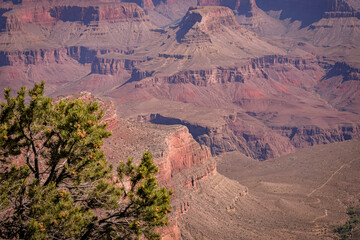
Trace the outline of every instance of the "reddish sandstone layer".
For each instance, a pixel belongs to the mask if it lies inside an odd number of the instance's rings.
[[[132,74],[132,80],[139,81],[145,78],[149,78],[145,82],[141,82],[136,85],[138,87],[145,87],[150,84],[161,82],[174,83],[191,83],[198,86],[205,86],[213,84],[223,84],[233,82],[244,82],[245,80],[255,76],[267,78],[267,76],[261,69],[270,67],[275,64],[285,64],[295,66],[297,69],[302,70],[308,68],[308,64],[314,60],[308,59],[294,58],[286,56],[270,55],[260,58],[250,59],[248,63],[234,68],[227,68],[219,67],[214,69],[204,70],[193,70],[183,71],[171,76],[166,76],[162,77],[156,76],[152,76],[154,72],[143,72],[135,69]]]
[[[143,9],[148,10],[153,10],[155,8],[154,3],[152,0],[124,0],[124,2],[132,2],[137,4],[143,8]]]
[[[29,23],[45,25],[56,23],[58,21],[75,21],[87,24],[93,21],[106,21],[111,22],[131,20],[140,21],[147,21],[145,13],[136,3],[99,3],[92,5],[72,3],[74,4],[62,5],[61,4],[53,6],[48,5],[31,7],[33,6],[28,6],[25,8],[16,8],[13,10],[3,14],[4,21],[6,22],[6,31],[17,31],[21,29],[23,25]]]
[[[204,163],[211,157],[211,153],[207,147],[200,146],[193,138],[189,133],[188,128],[184,127],[180,129],[174,134],[167,139],[167,143],[169,147],[169,154],[167,158],[170,162],[171,171],[171,175],[177,174],[184,169],[190,168],[200,163]]]
[[[223,7],[191,7],[183,19],[180,25],[180,29],[187,29],[194,28],[198,27],[200,31],[205,32],[209,32],[219,30],[220,26],[226,26],[232,28],[238,28],[239,26],[236,21],[234,15],[230,9]]]
[[[84,32],[80,34],[79,38],[87,38],[86,33],[90,36],[88,41],[91,46],[97,34],[103,37],[104,33],[97,33],[99,23],[103,22],[121,24],[120,22],[124,22],[124,26],[129,27],[126,24],[137,22],[133,25],[136,30],[144,21],[148,22],[143,9],[134,3],[104,3],[98,2],[91,6],[89,2],[52,2],[52,4],[44,2],[37,2],[37,4],[27,4],[11,6],[15,8],[6,12],[1,16],[1,28],[9,33],[2,33],[0,55],[0,66],[15,66],[33,64],[62,63],[66,55],[72,57],[81,63],[92,63],[96,55],[114,52],[129,54],[131,51],[122,46],[122,49],[107,46],[98,48],[81,46],[62,46],[53,39],[48,39],[50,34],[49,32],[64,22],[76,22],[82,24],[81,28]],[[87,31],[86,25],[93,21],[97,22],[88,28],[93,32]],[[64,35],[74,36],[74,34],[65,32]],[[33,33],[34,29],[37,30],[43,29],[39,32]],[[120,29],[125,28],[120,25]],[[115,38],[118,36],[108,36]],[[20,34],[24,35],[23,39]]]
[[[250,13],[257,8],[257,6],[255,0],[198,0],[198,5],[203,6],[224,6],[237,11],[241,14]]]
[[[12,66],[16,66],[32,64],[33,65],[40,64],[55,63],[59,63],[63,62],[64,57],[68,54],[66,49],[34,49],[32,50],[19,51],[11,52],[4,52],[0,51],[0,66],[4,66],[8,65]]]
[[[146,61],[144,60],[136,60],[124,57],[123,55],[120,59],[116,54],[113,58],[112,55],[108,55],[104,56],[101,55],[96,57],[92,63],[91,70],[92,73],[99,74],[108,74],[115,75],[123,72],[126,71],[132,72],[136,65],[140,63]]]
[[[92,49],[88,47],[78,46],[70,46],[72,47],[56,48],[35,48],[30,50],[16,51],[0,51],[0,66],[12,66],[44,64],[53,63],[63,63],[63,59],[68,56],[76,60],[80,63],[92,63],[92,73],[107,74],[115,74],[123,70],[130,70],[138,63],[142,61],[138,60],[131,60],[127,58],[123,59],[118,59],[115,54],[123,54],[127,55],[132,53],[132,51],[119,49],[110,49],[106,48],[100,49]],[[115,57],[111,58],[112,53]]]

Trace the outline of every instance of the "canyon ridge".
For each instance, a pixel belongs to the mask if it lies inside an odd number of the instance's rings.
[[[105,112],[104,118],[114,135],[104,143],[107,158],[114,165],[131,156],[138,160],[146,148],[152,153],[160,169],[159,179],[162,185],[174,189],[173,208],[170,225],[160,230],[164,239],[334,239],[333,227],[346,222],[346,209],[360,201],[359,179],[360,161],[360,2],[356,0],[148,0],[51,0],[0,0],[0,87],[16,90],[23,86],[31,87],[35,82],[45,81],[48,95],[55,98],[75,98],[98,101]]]

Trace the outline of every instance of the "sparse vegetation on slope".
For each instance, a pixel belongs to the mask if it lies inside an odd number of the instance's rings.
[[[350,239],[356,239],[354,238],[353,237],[353,233],[356,227],[360,221],[360,205],[356,207],[350,207],[347,211],[348,217],[349,215],[349,220],[343,225],[335,228],[333,232],[337,233],[341,240]]]

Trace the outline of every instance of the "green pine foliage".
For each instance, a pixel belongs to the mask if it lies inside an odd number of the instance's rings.
[[[169,224],[167,215],[171,210],[170,204],[172,191],[165,188],[159,188],[156,176],[158,169],[154,163],[151,154],[146,151],[138,165],[133,164],[133,160],[129,159],[126,163],[120,162],[116,176],[102,149],[103,140],[112,134],[106,130],[106,124],[101,122],[103,114],[96,102],[86,103],[80,100],[61,100],[55,104],[51,98],[44,96],[44,82],[28,91],[23,87],[14,98],[10,96],[11,89],[5,89],[5,102],[1,103],[0,120],[0,238],[9,239],[136,239],[144,237],[148,239],[160,239],[157,228]]]
[[[352,236],[353,232],[357,225],[358,224],[360,223],[360,206],[357,208],[353,208],[355,207],[348,208],[347,215],[349,216],[349,220],[343,225],[335,228],[334,231],[334,233],[338,234],[338,235],[342,240],[349,239],[353,239]]]

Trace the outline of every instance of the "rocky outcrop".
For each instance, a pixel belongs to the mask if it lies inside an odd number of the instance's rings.
[[[236,11],[240,14],[244,14],[250,17],[251,16],[253,15],[253,12],[257,7],[255,0],[198,0],[198,5],[203,6],[224,6]]]
[[[342,76],[343,82],[351,80],[360,80],[360,69],[358,68],[353,67],[344,62],[336,62],[334,65],[328,72],[324,77],[324,79],[330,78],[336,76]]]
[[[236,138],[227,125],[220,126],[216,128],[212,127],[203,126],[180,119],[163,116],[160,114],[151,114],[148,116],[138,116],[137,121],[146,121],[150,122],[154,124],[167,125],[183,125],[188,128],[190,133],[194,139],[202,145],[206,146],[210,148],[213,155],[217,155],[221,153],[234,151],[241,150],[245,153],[250,154],[249,149],[244,149],[240,143],[236,141]]]
[[[104,4],[92,6],[58,6],[54,7],[49,10],[52,17],[58,20],[65,21],[78,21],[87,24],[93,21],[103,21],[114,22],[128,20],[130,19],[138,21],[146,21],[147,19],[144,12],[137,4],[131,3],[120,3],[112,4]]]
[[[198,5],[201,6],[220,6],[221,4],[221,0],[198,0]]]
[[[135,60],[122,57],[119,57],[119,55],[113,54],[108,54],[106,55],[102,55],[95,57],[94,61],[92,63],[91,67],[91,71],[92,73],[101,74],[108,74],[115,75],[120,73],[126,71],[132,72],[136,65],[146,60]]]
[[[132,2],[137,4],[147,11],[152,10],[155,8],[153,0],[123,0],[123,2]]]
[[[311,11],[316,11],[324,13],[325,12],[347,12],[355,10],[352,6],[348,4],[347,0],[320,0],[316,1],[306,0],[256,0],[259,7],[265,10],[271,9],[276,10],[282,9],[286,11],[297,8],[302,11],[307,10]]]
[[[102,58],[102,55],[109,54],[118,54],[129,55],[134,53],[134,51],[133,50],[123,49],[112,48],[94,49],[88,47],[80,46],[73,46],[69,47],[66,47],[67,53],[67,55],[73,58],[82,64],[89,63],[93,63],[98,58]]]
[[[342,62],[337,62],[331,65],[326,69],[328,70],[326,74],[317,85],[316,88],[317,93],[324,99],[328,101],[332,106],[341,111],[348,111],[360,114],[359,102],[360,98],[359,90],[360,88],[360,70],[358,67]]]
[[[314,59],[304,59],[297,57],[292,57],[276,55],[269,55],[261,58],[259,58],[251,59],[251,65],[253,69],[260,68],[266,68],[270,66],[278,63],[281,64],[289,64],[295,66],[297,69],[302,70],[308,69],[307,65],[309,61],[314,61]]]
[[[177,131],[166,140],[167,144],[169,148],[169,153],[167,157],[169,161],[168,165],[170,165],[171,172],[171,176],[172,176],[180,172],[184,169],[192,168],[194,166],[201,163],[205,163],[211,156],[211,154],[208,148],[204,146],[199,145],[193,138],[189,133],[189,130],[185,127],[183,127]],[[210,174],[216,167],[210,169],[210,171],[205,174]]]
[[[352,12],[325,12],[323,15],[324,18],[343,18],[352,17],[356,17],[360,19],[360,12],[350,11]]]
[[[109,74],[116,74],[118,70],[123,69],[131,71],[135,62],[141,62],[139,61],[133,61],[125,58],[122,62],[116,60],[116,57],[112,58],[103,57],[107,54],[122,54],[126,55],[132,53],[132,51],[126,51],[118,49],[107,49],[97,50],[81,46],[72,46],[56,49],[36,49],[20,51],[12,51],[8,52],[4,51],[0,51],[0,66],[9,66],[30,65],[53,63],[62,63],[64,58],[68,56],[76,60],[81,64],[92,63],[92,68],[94,73]],[[110,66],[106,65],[111,62]]]
[[[98,51],[91,49],[87,47],[79,46],[73,46],[66,48],[67,50],[67,55],[68,55],[73,58],[79,62],[83,64],[87,63],[91,63],[95,60],[96,54],[97,56]]]
[[[239,151],[250,157],[262,160],[276,157],[290,153],[295,149],[288,139],[268,129],[261,132],[251,132],[240,127],[242,123],[236,121],[236,117],[232,116],[225,118],[226,123],[224,125],[220,125],[216,127],[210,127],[204,126],[179,119],[163,116],[159,114],[151,114],[149,117],[144,116],[140,117],[142,121],[148,119],[151,123],[165,125],[171,125],[180,124],[186,126],[195,140],[202,145],[210,148],[213,155],[217,155],[226,152]]]
[[[165,82],[173,84],[188,83],[193,84],[197,86],[206,86],[212,84],[222,83],[235,82],[244,82],[244,77],[242,73],[236,69],[228,68],[229,69],[218,67],[220,68],[209,70],[192,70],[181,72],[175,75],[168,77],[163,77],[161,78],[155,77],[154,82]]]
[[[326,10],[323,15],[324,18],[337,18],[356,17],[360,19],[360,12],[359,12],[347,3],[346,0],[328,0],[326,3]]]
[[[258,0],[256,1],[260,9],[267,11],[273,10],[278,11],[282,10],[280,17],[282,19],[289,18],[293,20],[299,20],[303,23],[302,26],[307,26],[315,22],[319,21],[323,17],[327,18],[338,17],[360,17],[358,11],[348,4],[347,0],[320,0],[316,1],[308,0]]]
[[[161,185],[165,185],[174,189],[174,196],[172,201],[173,209],[174,210],[171,217],[170,228],[164,229],[162,234],[164,239],[180,239],[180,231],[177,224],[178,218],[188,210],[191,206],[189,201],[184,202],[181,193],[184,188],[196,187],[197,183],[216,173],[216,163],[211,157],[210,151],[207,147],[199,145],[192,137],[186,127],[182,126],[165,138],[165,141],[167,148],[159,162],[159,168],[160,174],[158,177]]]
[[[23,25],[28,23],[32,23],[45,25],[54,24],[57,20],[51,16],[50,12],[50,8],[45,6],[41,7],[25,8],[15,9],[4,14],[3,15],[4,20],[6,23],[6,31],[17,31],[21,30]]]
[[[176,37],[179,43],[211,43],[209,32],[217,31],[221,31],[223,27],[235,29],[240,28],[240,25],[237,23],[233,13],[229,8],[221,7],[191,7],[179,25],[176,35]]]
[[[165,125],[183,125],[187,127],[192,136],[199,144],[209,147],[213,155],[217,155],[226,152],[239,151],[249,157],[261,160],[277,157],[294,152],[296,148],[301,148],[321,144],[326,144],[360,138],[360,125],[352,124],[345,124],[336,126],[332,128],[321,128],[317,126],[289,127],[285,126],[281,127],[259,127],[255,130],[250,130],[245,123],[241,120],[241,116],[231,115],[225,118],[225,124],[214,127],[202,126],[202,125],[175,118],[163,116],[159,114],[151,114],[148,116],[138,116],[137,121],[146,122],[150,122],[154,124]]]
[[[32,49],[34,50],[16,51],[12,52],[8,52],[0,51],[0,66],[14,66],[34,64],[62,63],[63,59],[67,54],[66,49]]]
[[[245,80],[249,80],[255,76],[267,79],[268,77],[266,73],[261,69],[268,68],[273,65],[278,64],[291,65],[296,67],[297,69],[302,70],[311,69],[310,63],[317,60],[311,59],[294,58],[286,56],[274,55],[270,55],[259,58],[250,59],[247,64],[244,64],[235,68],[218,67],[214,69],[204,70],[193,70],[183,71],[171,76],[154,76],[154,72],[142,71],[135,69],[132,74],[132,81],[139,81],[145,78],[149,78],[145,81],[142,81],[136,84],[136,87],[140,88],[160,82],[164,82],[173,84],[184,83],[191,83],[197,86],[205,86],[213,84],[224,84],[234,82],[240,82],[244,83]]]
[[[298,148],[303,147],[312,146],[320,144],[327,144],[329,143],[347,141],[345,140],[359,139],[360,133],[360,126],[353,124],[343,124],[345,125],[340,125],[336,127],[326,129],[315,126],[305,126],[301,128],[297,127],[290,127],[272,128],[284,136],[288,137],[293,145]]]
[[[331,12],[351,12],[355,10],[355,9],[350,6],[347,2],[346,0],[323,0],[325,6],[326,11]]]
[[[88,24],[93,21],[100,21],[115,22],[132,20],[133,21],[148,21],[143,9],[134,3],[99,3],[92,5],[89,3],[82,3],[82,2],[70,4],[65,4],[60,2],[56,2],[55,6],[51,5],[35,6],[37,7],[16,8],[3,14],[1,18],[5,21],[6,31],[17,31],[21,30],[23,25],[28,23],[44,25],[52,25],[59,21],[80,22],[84,24]]]

